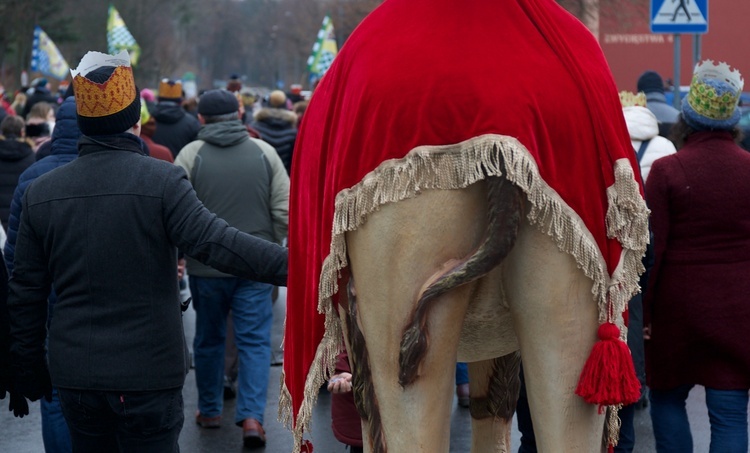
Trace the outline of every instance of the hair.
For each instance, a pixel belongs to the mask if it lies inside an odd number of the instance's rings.
[[[25,124],[22,118],[18,116],[6,116],[0,124],[0,131],[5,138],[8,139],[21,137],[21,134],[24,129]]]
[[[235,112],[231,112],[226,114],[218,115],[201,115],[203,119],[205,124],[210,124],[228,121],[239,120],[239,111]]]
[[[27,101],[27,96],[24,92],[19,92],[15,94],[11,107],[15,110],[20,111],[19,107],[24,107]]]
[[[197,112],[198,106],[198,98],[196,97],[189,97],[191,98],[184,99],[182,103],[181,102],[181,106],[185,111],[190,112]]]
[[[678,120],[671,129],[668,137],[674,144],[677,150],[683,148],[688,137],[694,133],[700,131],[693,128],[686,122],[681,113]],[[741,142],[743,138],[743,132],[739,125],[736,125],[731,129],[727,131],[731,132],[735,143]],[[718,129],[711,131],[719,131]]]
[[[27,121],[33,118],[38,118],[47,121],[50,112],[54,111],[52,107],[48,102],[36,102],[31,108],[27,116]]]
[[[286,108],[286,102],[287,100],[286,95],[283,91],[279,90],[274,90],[269,94],[269,98],[268,103],[270,108]]]

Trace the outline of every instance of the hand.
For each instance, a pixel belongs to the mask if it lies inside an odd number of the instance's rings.
[[[646,340],[650,340],[651,338],[651,326],[649,323],[649,325],[644,327],[643,330],[643,339]]]
[[[327,387],[328,391],[335,394],[346,393],[352,391],[352,374],[350,373],[342,372],[331,377]]]
[[[180,258],[179,260],[178,258],[177,273],[177,280],[180,281],[184,277],[185,273],[186,265],[186,261],[184,258]]]
[[[36,401],[43,397],[49,402],[52,400],[52,384],[46,362],[42,362],[33,367],[21,369],[16,369],[14,373],[14,390],[24,397],[31,401]]]
[[[24,397],[16,391],[12,390],[8,393],[10,394],[9,403],[9,411],[12,411],[15,417],[22,418],[29,413],[28,403]]]

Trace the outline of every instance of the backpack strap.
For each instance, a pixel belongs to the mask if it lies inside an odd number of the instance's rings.
[[[636,155],[639,165],[641,161],[650,142],[650,139],[642,142],[638,150]]]

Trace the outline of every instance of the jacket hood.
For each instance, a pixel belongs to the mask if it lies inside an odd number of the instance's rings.
[[[81,135],[81,132],[78,126],[75,99],[73,96],[69,96],[61,105],[56,115],[56,122],[52,137],[51,154],[78,154],[77,142]]]
[[[233,146],[249,139],[249,135],[245,126],[237,119],[232,121],[225,121],[204,125],[198,133],[197,139],[202,140],[210,144],[221,147],[226,147]]]
[[[21,160],[33,154],[32,144],[28,139],[12,138],[2,138],[0,141],[0,161],[13,162]]]
[[[645,141],[653,138],[658,135],[659,131],[658,122],[656,117],[648,108],[639,106],[623,107],[623,112],[628,130],[631,140]]]
[[[284,127],[295,126],[297,119],[297,115],[293,112],[288,110],[276,108],[261,108],[254,116],[254,120],[272,124],[278,124]]]
[[[156,106],[152,115],[156,121],[161,123],[172,124],[176,123],[184,117],[186,113],[181,107],[181,106],[173,102],[159,102]]]

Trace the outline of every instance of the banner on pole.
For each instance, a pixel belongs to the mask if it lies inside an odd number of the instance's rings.
[[[312,52],[307,62],[311,80],[320,79],[330,67],[338,51],[333,25],[329,16],[325,16],[323,20],[322,26],[318,33],[316,42],[313,47]]]
[[[112,4],[109,7],[109,15],[107,25],[107,35],[108,53],[112,54],[116,54],[122,50],[126,50],[130,57],[131,63],[134,67],[136,65],[141,52],[140,48],[133,36],[129,31],[119,13]]]
[[[57,47],[45,32],[39,26],[35,26],[32,49],[31,70],[63,81],[68,76],[69,66]]]

